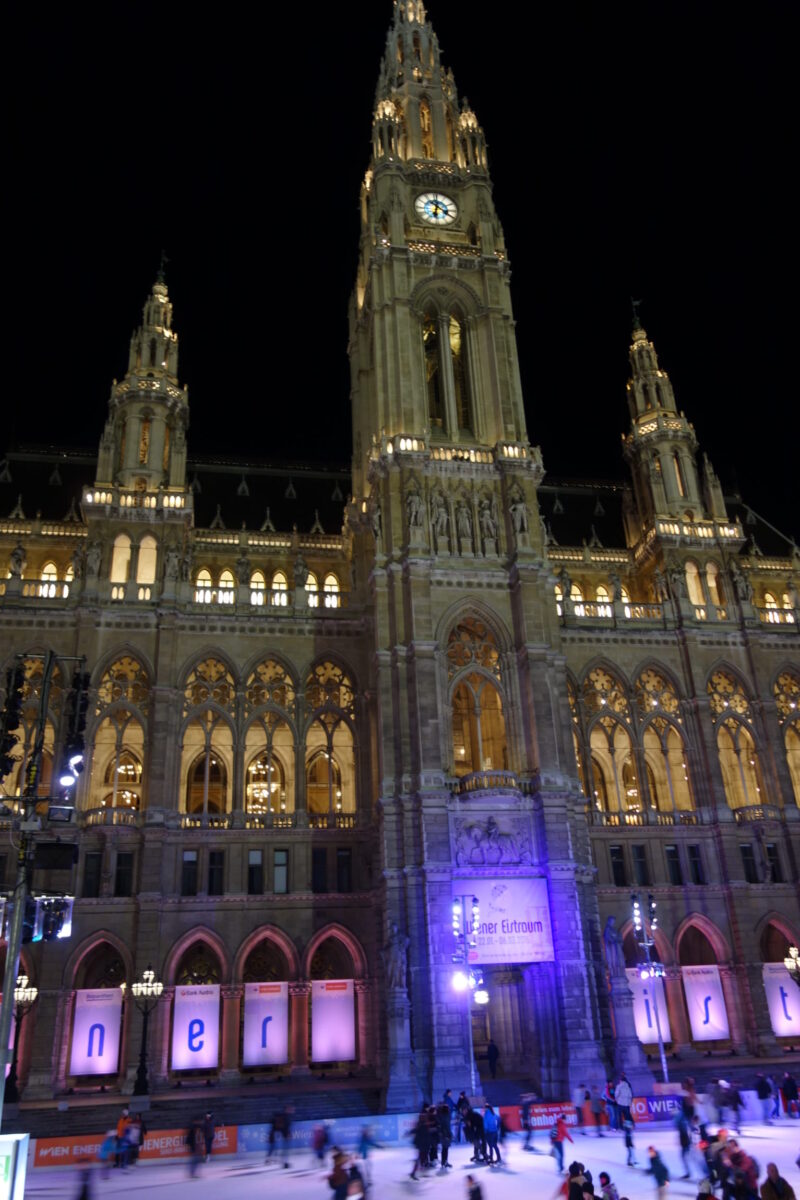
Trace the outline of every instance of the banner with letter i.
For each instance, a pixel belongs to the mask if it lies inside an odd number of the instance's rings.
[[[704,1041],[725,1039],[729,1037],[729,1027],[722,985],[718,967],[714,966],[683,966],[681,970],[693,1040]]]
[[[175,987],[173,1019],[172,1052],[172,1070],[215,1069],[219,1061],[219,1015],[220,985],[193,985]]]
[[[243,1062],[246,1067],[283,1064],[289,1062],[288,1021],[288,982],[272,982],[268,983],[245,983],[244,1008]]]
[[[645,1044],[655,1044],[658,1038],[655,1010],[656,1003],[658,1008],[658,1022],[663,1042],[671,1042],[672,1039],[663,981],[661,977],[641,977],[641,970],[637,968],[627,968],[626,973],[633,996],[634,1021],[638,1039]]]
[[[122,988],[113,988],[77,990],[74,1010],[70,1067],[70,1075],[103,1075],[116,1074],[118,1070],[122,998]]]

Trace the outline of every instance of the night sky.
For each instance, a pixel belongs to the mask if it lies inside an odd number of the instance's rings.
[[[180,376],[191,392],[190,453],[217,452],[279,462],[303,460],[347,464],[350,452],[347,304],[356,268],[359,186],[368,161],[373,96],[391,2],[202,7],[119,3],[106,6],[17,5],[7,25],[7,67],[11,72],[6,227],[7,283],[5,444],[97,445],[112,377],[124,374],[130,338],[164,249],[181,350]],[[794,358],[796,238],[794,51],[788,2],[739,7],[727,3],[489,4],[471,0],[431,0],[429,11],[447,62],[486,131],[497,206],[509,246],[529,433],[552,477],[621,478],[631,294],[644,300],[642,316],[678,397],[723,480],[777,526],[800,535],[795,483],[800,437]]]

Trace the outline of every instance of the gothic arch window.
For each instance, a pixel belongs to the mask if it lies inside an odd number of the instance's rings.
[[[124,963],[118,950],[108,942],[104,941],[99,943],[88,952],[79,964],[75,974],[74,987],[78,989],[104,989],[118,988],[127,981]]]
[[[681,966],[717,965],[718,961],[715,951],[709,939],[701,929],[691,923],[683,932],[678,947],[678,961]]]
[[[271,603],[273,606],[286,607],[288,602],[288,582],[286,574],[282,570],[274,571],[271,583]]]
[[[448,676],[450,680],[467,667],[475,666],[494,677],[498,682],[502,684],[500,656],[495,635],[484,622],[475,617],[467,616],[462,618],[455,624],[448,637],[447,653]]]
[[[611,617],[613,614],[609,593],[607,588],[601,584],[596,588],[597,616]]]
[[[315,608],[319,607],[319,590],[318,581],[316,575],[309,571],[306,579],[305,588],[307,595],[307,601],[309,608]]]
[[[800,674],[790,670],[785,670],[778,675],[773,688],[777,715],[779,724],[782,728],[788,768],[796,802],[800,807]]]
[[[124,701],[135,706],[142,715],[147,715],[149,706],[149,678],[141,663],[132,655],[123,655],[112,663],[103,673],[97,689],[95,714],[99,716],[105,708],[120,701]]]
[[[220,660],[213,658],[206,658],[194,666],[188,674],[184,687],[184,716],[193,708],[204,707],[207,703],[212,703],[224,712],[232,716],[235,710],[235,682],[229,668]]]
[[[128,582],[131,556],[131,540],[127,534],[118,534],[115,538],[113,544],[110,574],[110,580],[111,584],[123,585]]]
[[[142,807],[143,769],[145,747],[143,726],[133,713],[122,707],[114,707],[102,720],[94,736],[90,790],[90,808],[125,808],[136,811]]]
[[[682,498],[686,497],[687,491],[683,467],[680,457],[676,451],[672,456],[675,479],[678,495]]]
[[[472,672],[465,677],[461,677],[452,694],[452,723],[454,774],[459,777],[485,770],[508,770],[508,753],[501,695],[495,683],[480,672]]]
[[[424,98],[419,103],[419,113],[421,140],[421,153],[423,158],[434,159],[434,148],[431,107],[428,99]],[[415,41],[415,52],[418,58],[418,42]],[[419,36],[415,34],[415,39]]]
[[[554,593],[557,613],[559,616],[563,615],[563,590],[560,584],[557,583],[554,588]]]
[[[257,666],[248,679],[245,695],[245,714],[257,710],[258,715],[248,726],[245,737],[245,809],[255,813],[294,811],[295,790],[294,764],[295,760],[295,734],[290,723],[295,711],[295,690],[285,666],[273,660],[266,660]]]
[[[255,983],[285,981],[289,978],[290,969],[286,956],[278,944],[271,937],[265,937],[250,951],[245,962],[242,974],[242,983]]]
[[[250,581],[250,594],[251,604],[255,606],[263,606],[266,587],[265,575],[260,571],[255,571],[251,574]]]
[[[675,687],[671,680],[656,667],[648,667],[641,671],[634,684],[634,692],[638,711],[641,718],[645,719],[657,711],[667,714],[679,723],[681,722],[679,698]]]
[[[281,812],[287,811],[287,800],[286,771],[281,755],[275,752],[272,735],[265,748],[250,759],[246,771],[246,786],[245,807],[247,812],[258,814]],[[270,712],[265,718],[264,724],[274,735],[274,726],[281,724]]]
[[[328,608],[335,608],[339,607],[341,602],[340,587],[338,578],[334,573],[329,573],[324,576],[323,587],[324,606]]]
[[[12,771],[0,785],[0,795],[11,797],[20,797],[24,789],[28,766],[37,738],[41,699],[44,659],[26,657],[23,661],[24,679],[20,714],[21,724],[16,733],[19,740],[10,752],[14,765]],[[61,667],[56,665],[51,680],[48,709],[45,720],[43,750],[37,785],[37,796],[49,797],[52,776],[55,741],[55,729],[60,725],[63,703],[63,679]]]
[[[313,667],[306,680],[306,703],[312,717],[306,733],[305,749],[307,800],[309,812],[352,813],[356,810],[355,764],[354,740],[351,724],[355,714],[355,697],[351,679],[338,664],[325,660]]]
[[[296,690],[292,679],[286,667],[275,659],[267,659],[257,665],[248,677],[245,690],[245,715],[249,716],[253,711],[267,705],[280,709],[290,717],[294,718],[296,703]]]
[[[158,550],[156,539],[150,535],[144,535],[139,544],[136,577],[137,585],[152,585],[156,582]]]
[[[467,351],[465,337],[465,324],[456,315],[451,315],[449,321],[449,344],[453,373],[456,420],[459,432],[472,433],[472,416],[469,383],[469,375],[467,367]]]
[[[789,954],[790,941],[784,932],[774,922],[769,922],[763,931],[760,942],[762,963],[782,963]]]
[[[235,601],[235,582],[234,577],[231,571],[227,569],[222,571],[219,579],[218,592],[217,598],[219,603],[233,605]]]
[[[214,596],[212,578],[208,568],[202,568],[197,573],[195,580],[195,587],[194,598],[197,603],[211,603]]]
[[[309,976],[312,980],[331,979],[352,979],[355,973],[352,955],[340,937],[331,936],[324,939],[315,950],[309,969]]]
[[[727,802],[732,809],[762,804],[766,800],[757,748],[751,731],[752,717],[749,700],[739,679],[732,671],[719,669],[712,673],[707,686],[712,719],[717,729],[717,747]]]
[[[643,810],[641,788],[635,763],[632,740],[628,730],[619,720],[610,715],[602,715],[592,724],[589,735],[589,741],[593,770],[595,808],[607,812],[638,813]]]
[[[685,576],[688,596],[690,603],[696,606],[701,606],[705,604],[705,597],[701,577],[697,564],[694,561],[690,560],[685,563]]]
[[[577,583],[572,583],[570,591],[570,599],[574,607],[574,614],[577,616],[585,616],[585,611],[583,591]]]
[[[445,421],[444,398],[440,360],[438,316],[435,314],[427,314],[423,317],[422,330],[429,418],[432,428],[443,429]]]
[[[694,802],[690,784],[687,754],[682,735],[675,725],[662,716],[656,716],[649,721],[644,730],[642,738],[649,785],[651,807],[661,812],[686,812],[694,810]]]
[[[177,967],[175,977],[176,986],[206,986],[219,984],[221,980],[221,965],[218,957],[214,950],[203,940],[197,940],[183,954]]]
[[[218,814],[227,811],[228,773],[218,745],[213,744],[214,727],[216,723],[211,719],[205,727],[202,722],[196,721],[189,726],[184,744],[184,750],[190,745],[188,738],[194,740],[199,734],[205,734],[203,748],[189,763],[186,776],[185,811],[190,814]]]
[[[583,683],[583,693],[584,705],[589,715],[604,711],[617,714],[630,724],[630,711],[626,686],[621,679],[604,666],[598,666],[590,670]]]
[[[716,607],[721,607],[724,603],[724,597],[719,569],[716,563],[712,561],[706,565],[706,585],[708,594],[709,602]]]
[[[48,561],[43,566],[40,573],[40,581],[38,589],[38,595],[45,598],[54,598],[57,594],[58,573],[56,566],[52,561]]]

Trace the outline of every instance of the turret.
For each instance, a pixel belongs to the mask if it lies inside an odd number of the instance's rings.
[[[176,490],[185,488],[186,434],[189,418],[187,389],[178,385],[178,335],[172,327],[173,312],[162,268],[144,306],[142,323],[131,337],[127,372],[121,382],[114,381],[109,402],[109,414],[100,444],[96,483],[100,485],[116,484],[126,489],[148,493],[161,489]]]

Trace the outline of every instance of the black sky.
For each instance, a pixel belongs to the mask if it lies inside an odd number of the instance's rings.
[[[346,306],[356,267],[359,185],[368,160],[373,95],[391,2],[229,6],[207,10],[191,5],[17,6],[8,36],[11,123],[7,179],[10,322],[7,326],[5,442],[97,445],[112,377],[124,373],[128,343],[164,247],[181,348],[180,377],[191,389],[190,451],[347,463],[350,449]],[[796,481],[800,423],[794,367],[796,216],[792,9],[788,2],[745,7],[713,2],[491,5],[473,0],[431,0],[429,10],[448,64],[486,131],[497,205],[509,245],[529,432],[552,476],[621,478],[631,294],[644,298],[643,318],[683,407],[724,481],[779,527],[799,533]]]

